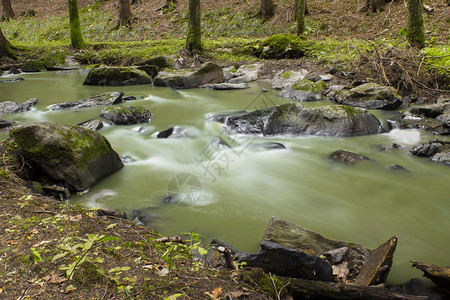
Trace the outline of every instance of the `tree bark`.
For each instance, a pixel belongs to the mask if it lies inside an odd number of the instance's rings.
[[[408,11],[407,34],[407,39],[410,44],[419,48],[423,48],[425,45],[424,22],[423,15],[423,0],[408,0]]]
[[[131,11],[130,4],[129,0],[119,0],[119,9],[118,26],[129,25],[131,25],[131,23],[133,16]]]
[[[297,35],[302,35],[306,28],[305,23],[305,10],[306,0],[297,0],[297,12],[296,16],[297,26]]]
[[[191,54],[198,51],[202,51],[201,34],[201,11],[200,0],[189,0],[189,19],[188,30],[185,49]]]
[[[11,5],[11,1],[9,0],[2,0],[3,12],[3,14],[2,19],[7,20],[11,19],[15,17],[15,14],[13,10]]]
[[[83,41],[81,29],[79,18],[78,7],[77,0],[68,0],[69,10],[70,29],[71,39],[71,44],[74,48],[79,49],[83,48],[85,45],[84,41]]]
[[[273,0],[261,0],[260,14],[263,20],[266,20],[272,18],[274,14],[274,7]]]
[[[428,299],[428,297],[422,296],[415,296],[393,292],[385,288],[381,287],[360,286],[329,282],[325,282],[299,279],[290,279],[287,288],[290,292],[290,295],[297,299],[296,296],[300,299],[335,299],[358,300],[423,300]]]
[[[0,58],[3,57],[7,56],[15,59],[16,57],[11,45],[4,35],[3,34],[1,28],[0,29]]]

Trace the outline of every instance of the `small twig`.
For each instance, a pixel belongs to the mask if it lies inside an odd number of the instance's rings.
[[[391,6],[393,2],[393,0],[391,0],[390,5],[389,3],[388,13],[387,13],[383,22],[383,25],[387,24],[386,23],[386,21],[391,11]]]
[[[423,63],[425,59],[425,57],[423,57],[419,66],[418,69],[416,76],[417,77],[419,77],[420,70]]]

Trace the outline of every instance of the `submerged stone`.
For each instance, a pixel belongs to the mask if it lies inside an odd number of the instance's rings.
[[[4,80],[0,81],[0,83],[11,83],[24,81],[24,78],[20,77],[17,78]]]
[[[11,127],[13,123],[10,121],[5,119],[1,119],[0,117],[0,128],[6,128]]]
[[[347,136],[354,136],[380,133],[382,130],[381,122],[373,115],[366,110],[340,105],[333,105],[317,107],[318,108],[307,107],[294,103],[289,103],[257,110],[242,114],[230,116],[226,119],[226,125],[229,130],[234,133],[274,135],[286,134],[295,135]]]
[[[151,84],[152,82],[151,77],[144,71],[135,68],[121,67],[103,67],[90,70],[83,84],[84,85],[112,86],[126,86],[130,85]]]
[[[401,98],[393,87],[382,86],[374,83],[365,83],[349,90],[342,90],[335,92],[330,99],[340,104],[370,109],[395,110],[402,104]]]
[[[335,161],[341,162],[345,164],[352,165],[357,163],[358,162],[366,160],[373,160],[368,157],[355,153],[347,151],[342,150],[338,150],[336,151],[335,151],[329,155],[329,159],[331,159]]]
[[[108,107],[102,110],[100,115],[111,122],[116,125],[130,125],[134,124],[147,123],[150,121],[151,115],[150,111],[144,107],[138,106],[116,106],[112,107]]]
[[[19,152],[33,168],[38,171],[37,174],[45,174],[51,178],[56,182],[61,182],[74,191],[83,191],[101,179],[111,174],[120,169],[123,165],[118,154],[113,149],[105,137],[94,131],[77,126],[72,126],[49,123],[42,123],[40,124],[33,124],[15,128],[10,131],[10,139],[16,145]]]

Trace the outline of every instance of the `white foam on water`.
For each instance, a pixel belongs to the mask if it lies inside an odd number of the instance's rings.
[[[399,129],[393,129],[389,133],[385,134],[392,140],[397,143],[402,144],[407,144],[412,145],[416,144],[420,142],[421,135],[419,130],[417,129],[407,129],[403,130]]]

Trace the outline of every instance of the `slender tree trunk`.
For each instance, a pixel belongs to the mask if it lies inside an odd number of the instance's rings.
[[[407,35],[407,39],[409,43],[422,49],[425,45],[424,22],[423,15],[423,0],[408,0],[408,12]]]
[[[274,7],[273,0],[261,0],[260,14],[263,20],[266,20],[272,18],[274,14]]]
[[[11,5],[11,1],[9,0],[2,0],[3,14],[2,19],[8,20],[14,18],[15,16],[15,14],[13,10]]]
[[[305,8],[306,0],[298,0],[297,5],[297,12],[296,16],[297,26],[297,35],[302,35],[306,28],[305,23]]]
[[[1,28],[0,29],[0,58],[3,57],[7,56],[15,59],[16,57],[11,45],[4,35],[3,34]]]
[[[71,39],[71,45],[75,48],[79,49],[84,48],[85,44],[82,37],[81,27],[80,25],[78,9],[77,0],[68,0],[69,10],[70,29]]]
[[[130,6],[130,4],[129,0],[119,0],[119,11],[118,26],[126,25],[130,25],[133,17]]]
[[[185,49],[191,53],[198,51],[202,51],[201,34],[201,21],[200,23],[201,15],[201,11],[200,0],[189,0],[189,19],[188,30]]]

